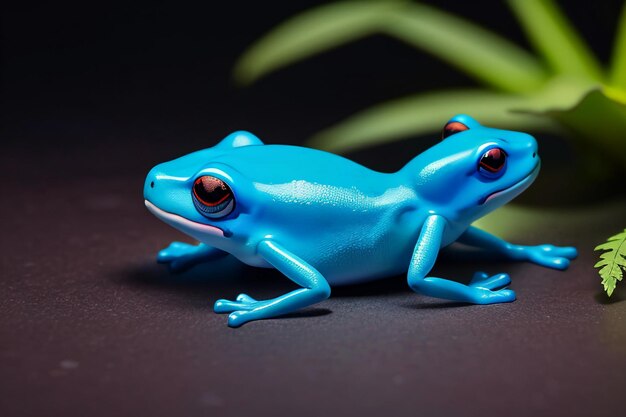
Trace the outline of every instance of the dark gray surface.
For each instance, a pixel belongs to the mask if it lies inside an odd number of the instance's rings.
[[[617,297],[608,305],[601,296],[591,248],[626,223],[624,204],[605,202],[596,207],[568,211],[574,220],[565,215],[542,230],[529,230],[525,241],[578,245],[581,255],[565,273],[532,265],[441,260],[436,271],[443,276],[467,278],[477,269],[510,272],[519,300],[507,305],[467,306],[419,296],[407,289],[403,276],[367,285],[336,289],[330,300],[286,318],[249,323],[237,330],[226,327],[226,317],[211,313],[213,300],[245,292],[261,298],[277,295],[292,287],[288,280],[271,271],[241,267],[228,261],[174,276],[154,261],[155,251],[181,236],[146,212],[141,196],[142,168],[129,165],[108,175],[73,174],[72,155],[55,155],[56,166],[47,177],[27,171],[52,163],[43,155],[24,158],[17,152],[2,161],[12,174],[3,184],[0,299],[0,415],[7,416],[242,416],[246,415],[439,416],[456,415],[479,416],[623,416],[623,399],[626,382],[626,304]]]

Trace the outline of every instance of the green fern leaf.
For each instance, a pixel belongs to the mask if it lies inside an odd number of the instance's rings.
[[[600,255],[600,259],[593,267],[600,268],[599,273],[602,279],[602,284],[608,296],[611,296],[616,286],[617,282],[623,279],[624,270],[626,270],[626,228],[624,231],[607,239],[607,242],[597,246],[594,250],[599,251],[606,251]]]

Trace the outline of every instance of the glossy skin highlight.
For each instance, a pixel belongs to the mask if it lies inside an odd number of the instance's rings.
[[[249,321],[282,315],[329,298],[331,286],[355,283],[406,273],[409,286],[419,293],[468,303],[487,304],[514,301],[508,274],[488,275],[479,271],[467,286],[451,280],[428,276],[440,249],[456,241],[498,253],[508,259],[529,261],[556,269],[565,269],[577,253],[572,247],[514,245],[472,227],[471,223],[511,200],[525,190],[538,175],[540,165],[535,138],[528,134],[485,127],[467,115],[458,115],[449,121],[441,142],[417,156],[397,172],[391,174],[376,172],[340,156],[313,149],[283,145],[265,145],[249,132],[234,132],[217,145],[156,166],[148,174],[144,187],[145,206],[158,218],[201,242],[198,246],[175,242],[158,253],[158,261],[169,264],[173,270],[179,270],[229,254],[250,265],[277,269],[302,288],[273,299],[259,301],[243,293],[234,300],[217,300],[214,308],[216,313],[229,313],[228,325],[237,327]]]

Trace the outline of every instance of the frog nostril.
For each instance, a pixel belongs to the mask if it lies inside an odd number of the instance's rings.
[[[153,188],[154,188],[155,184],[153,180],[150,184],[150,187]]]
[[[533,152],[532,157],[535,158],[536,156],[536,152]]]

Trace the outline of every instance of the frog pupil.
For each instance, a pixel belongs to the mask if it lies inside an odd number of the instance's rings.
[[[505,164],[506,156],[505,152],[499,148],[494,148],[487,151],[481,158],[479,165],[482,168],[490,172],[494,173],[500,171]]]
[[[228,199],[232,195],[230,188],[221,180],[217,178],[209,176],[201,176],[194,183],[193,191],[197,199],[203,204],[207,206],[216,206]]]

